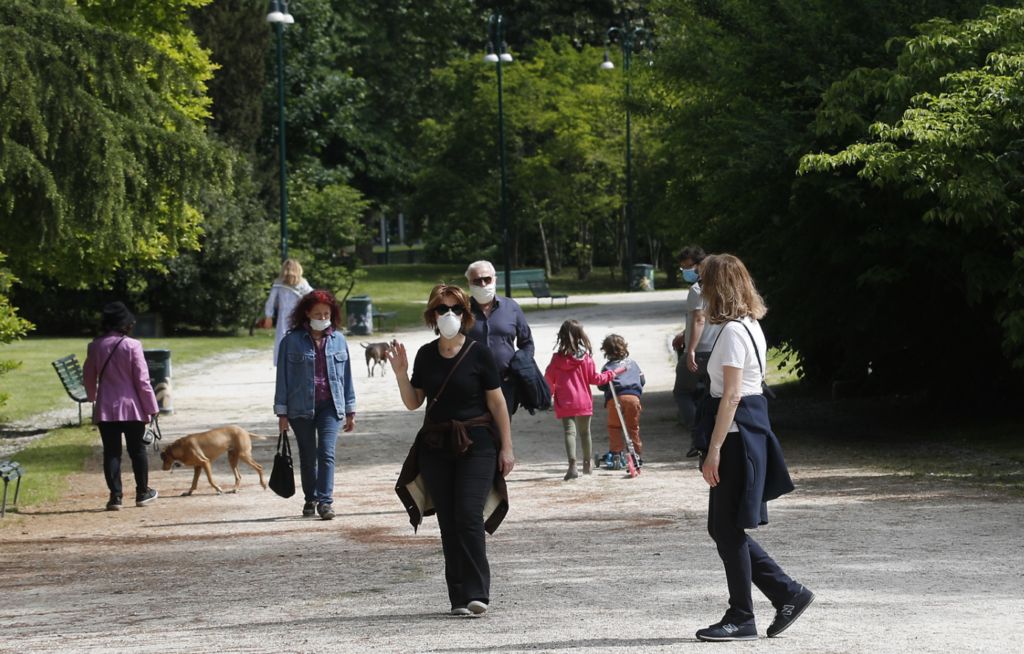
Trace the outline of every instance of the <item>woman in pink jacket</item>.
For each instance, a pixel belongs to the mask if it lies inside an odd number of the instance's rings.
[[[145,506],[157,499],[158,491],[148,488],[148,462],[146,447],[142,441],[147,424],[159,409],[140,342],[129,337],[136,320],[122,302],[112,302],[103,308],[103,328],[106,333],[90,343],[84,367],[84,383],[89,401],[94,402],[93,421],[99,428],[103,445],[104,475],[110,494],[106,508],[110,511],[120,510],[122,503],[121,462],[123,433],[136,481],[136,506]]]
[[[591,474],[592,458],[592,444],[590,432],[590,423],[593,412],[593,401],[590,385],[605,385],[626,368],[620,368],[599,374],[591,357],[592,347],[581,325],[575,320],[570,319],[563,323],[558,334],[555,353],[545,372],[545,378],[552,390],[555,415],[562,422],[569,465],[564,480],[578,478],[576,463],[576,437],[579,432],[583,453],[583,475]]]

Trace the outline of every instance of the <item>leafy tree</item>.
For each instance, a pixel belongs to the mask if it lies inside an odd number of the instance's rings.
[[[193,205],[202,188],[221,179],[225,160],[193,117],[184,112],[187,97],[202,98],[203,90],[192,73],[172,58],[137,37],[88,23],[78,10],[62,0],[10,0],[0,5],[0,220],[0,251],[6,252],[11,270],[26,284],[38,288],[47,278],[68,285],[105,283],[118,268],[130,262],[159,267],[161,259],[181,247],[195,247],[200,232],[201,216]]]
[[[205,93],[205,82],[211,78],[216,67],[209,59],[208,52],[201,47],[195,33],[186,25],[187,11],[207,4],[212,0],[68,0],[80,8],[82,15],[91,23],[141,38],[176,63],[192,81],[173,78],[163,81],[162,96],[182,114],[193,119],[207,118],[211,100]],[[143,74],[154,79],[164,73],[145,62],[139,62]],[[197,85],[200,92],[195,93]]]
[[[971,241],[971,249],[951,249],[948,263],[958,262],[963,272],[959,290],[973,306],[988,310],[986,299],[994,301],[994,317],[1003,326],[1003,349],[1017,367],[1024,367],[1024,223],[1021,211],[1024,194],[1024,157],[1020,152],[1024,131],[1020,108],[1024,95],[1024,9],[988,8],[979,19],[955,23],[939,19],[922,25],[920,35],[907,40],[893,68],[859,69],[830,87],[819,115],[820,131],[832,134],[867,126],[867,135],[838,153],[805,156],[802,171],[827,171],[854,165],[859,177],[881,188],[894,188],[923,205],[923,221],[953,227]]]
[[[8,296],[11,285],[17,281],[6,268],[0,267],[0,340],[0,344],[8,344],[33,329],[34,325],[18,316],[15,307],[11,306]],[[0,360],[0,376],[20,367],[20,362],[9,360]],[[0,394],[0,407],[2,407],[10,396],[9,394]],[[0,266],[4,263],[5,256],[0,252]]]
[[[615,101],[621,77],[602,75],[598,68],[600,53],[589,47],[578,53],[567,39],[536,43],[512,65],[505,65],[503,77],[509,204],[514,265],[546,258],[555,272],[561,267],[562,255],[577,266],[584,279],[592,267],[595,245],[607,224],[616,225],[621,216],[623,176],[624,122]],[[497,124],[497,88],[494,69],[474,61],[456,61],[436,74],[437,96],[456,99],[448,116],[423,121],[421,148],[427,155],[425,169],[416,177],[416,188],[408,207],[413,215],[426,221],[421,225],[431,261],[461,261],[484,256],[500,260],[502,226]]]
[[[788,344],[800,353],[800,365],[808,380],[825,383],[837,379],[866,379],[881,388],[929,388],[938,391],[960,387],[939,382],[949,377],[940,353],[954,341],[977,345],[964,376],[1003,379],[999,349],[990,347],[992,331],[960,295],[948,257],[979,243],[947,229],[934,229],[920,223],[928,203],[859,181],[852,170],[798,177],[799,158],[810,152],[838,152],[863,135],[853,127],[843,133],[816,131],[817,111],[826,90],[858,68],[893,66],[901,50],[885,47],[889,40],[909,32],[912,25],[937,16],[960,20],[977,14],[981,2],[944,0],[903,3],[894,0],[836,3],[813,0],[761,3],[745,0],[668,0],[658,5],[663,14],[654,71],[661,80],[657,122],[665,126],[664,147],[653,160],[669,162],[672,168],[656,215],[677,217],[674,223],[665,222],[666,240],[696,242],[709,251],[731,251],[745,259],[771,306],[765,325],[771,341]],[[926,328],[909,337],[899,331],[909,306]]]
[[[233,165],[234,184],[227,188],[208,187],[199,197],[197,207],[206,218],[198,249],[182,251],[164,261],[166,272],[145,272],[125,290],[137,289],[138,302],[147,304],[149,310],[162,312],[165,326],[171,329],[179,328],[209,330],[238,329],[253,320],[266,297],[266,291],[278,270],[275,245],[277,241],[274,224],[266,219],[266,211],[253,182],[251,166],[239,158]]]
[[[209,128],[229,145],[250,158],[255,157],[257,141],[263,129],[263,97],[268,86],[276,84],[276,76],[268,76],[266,60],[272,44],[271,38],[272,32],[266,21],[267,3],[262,0],[213,0],[207,5],[190,9],[189,22],[203,49],[209,50],[209,57],[216,70],[213,78],[207,81],[208,95],[212,101],[208,123]],[[266,118],[276,120],[276,110]],[[268,153],[276,156],[276,151],[272,150]]]
[[[295,180],[291,194],[291,212],[289,218],[289,232],[295,256],[302,261],[305,275],[315,287],[331,290],[342,298],[347,296],[357,279],[366,275],[359,267],[359,261],[347,253],[346,249],[367,238],[362,225],[362,218],[369,210],[369,201],[364,199],[359,191],[350,186],[342,184],[330,184],[320,187],[301,177]]]

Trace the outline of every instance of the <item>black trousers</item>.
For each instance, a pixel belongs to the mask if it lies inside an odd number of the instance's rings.
[[[475,600],[489,603],[490,572],[486,549],[483,509],[495,476],[497,453],[489,431],[485,428],[479,427],[468,431],[473,444],[462,456],[455,457],[449,443],[439,449],[432,449],[423,442],[418,449],[420,470],[435,507],[440,530],[445,561],[445,577],[452,608],[463,607]]]
[[[753,583],[779,610],[800,591],[800,585],[793,581],[765,551],[737,525],[747,464],[740,433],[729,433],[722,447],[719,469],[720,484],[710,489],[708,531],[717,546],[718,552],[724,564],[729,593],[729,607],[722,621],[740,626],[754,623],[751,589]]]
[[[147,423],[142,421],[114,421],[98,423],[103,446],[104,477],[111,496],[120,499],[122,495],[121,466],[122,445],[121,438],[123,434],[135,478],[137,496],[144,495],[148,489],[148,460],[145,446],[142,441]]]

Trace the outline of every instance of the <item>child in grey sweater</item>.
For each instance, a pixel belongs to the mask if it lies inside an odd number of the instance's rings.
[[[639,420],[642,409],[640,398],[645,381],[644,375],[637,363],[629,358],[628,345],[621,335],[611,334],[605,338],[601,348],[608,360],[601,371],[626,368],[612,380],[622,410],[625,427],[638,457],[641,455],[642,445],[639,434]],[[609,431],[610,449],[607,459],[621,454],[624,448],[623,427],[620,423],[610,390],[606,384],[597,387],[604,392],[608,414],[607,426]]]

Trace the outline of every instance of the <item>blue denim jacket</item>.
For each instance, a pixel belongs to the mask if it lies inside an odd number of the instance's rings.
[[[273,412],[278,415],[286,415],[290,418],[313,418],[315,405],[314,394],[314,344],[311,336],[304,328],[288,333],[281,342],[278,355],[276,388]],[[346,338],[334,330],[326,336],[325,352],[329,383],[337,417],[343,419],[345,413],[356,413],[355,394]]]

